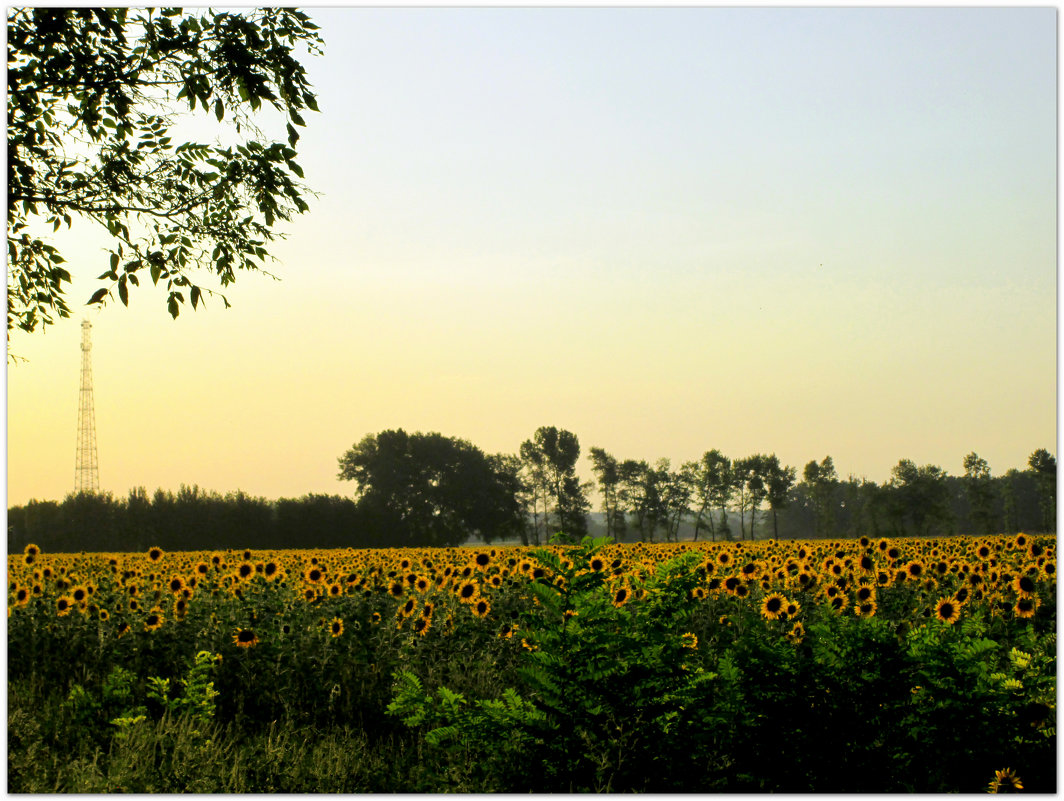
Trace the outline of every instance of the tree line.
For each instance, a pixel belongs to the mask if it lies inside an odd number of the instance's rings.
[[[560,531],[573,542],[586,534],[605,534],[618,541],[673,542],[684,540],[928,536],[1055,531],[1056,458],[1043,448],[1030,454],[1027,468],[992,476],[988,462],[973,452],[963,458],[963,475],[952,476],[941,467],[901,459],[883,484],[852,476],[841,480],[830,456],[808,462],[800,472],[771,453],[731,458],[715,449],[674,467],[670,460],[619,459],[599,446],[588,451],[594,482],[581,481],[575,472],[582,450],[574,433],[551,426],[539,428],[514,454],[487,454],[470,442],[455,437],[391,430],[364,437],[338,459],[338,479],[354,483],[353,497],[315,494],[271,501],[237,492],[221,494],[183,485],[177,493],[136,488],[120,499],[108,493],[68,495],[63,501],[34,501],[8,509],[8,552],[20,551],[30,541],[50,551],[136,551],[155,546],[171,550],[238,548],[453,546],[469,541],[543,544]],[[590,498],[594,490],[601,502],[595,514]]]

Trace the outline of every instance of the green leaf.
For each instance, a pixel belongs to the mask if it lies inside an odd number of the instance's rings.
[[[93,304],[101,302],[108,294],[108,288],[101,288],[96,291],[89,300],[87,304]]]
[[[120,279],[118,283],[119,298],[124,306],[128,306],[128,292],[126,279],[126,275],[123,275]]]
[[[224,114],[224,106],[222,101],[220,98],[215,101],[215,114],[218,121],[222,121]]]

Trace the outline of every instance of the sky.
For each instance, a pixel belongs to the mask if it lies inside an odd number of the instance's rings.
[[[901,458],[963,474],[963,456],[975,450],[997,475],[1025,465],[1035,448],[1057,453],[1057,11],[1053,8],[333,8],[310,8],[326,42],[324,55],[305,60],[322,111],[308,115],[297,158],[316,197],[273,249],[275,280],[249,272],[227,289],[228,310],[216,299],[171,321],[162,289],[141,288],[101,309],[83,307],[107,267],[106,238],[84,223],[54,237],[76,278],[68,293],[75,315],[38,334],[12,333],[6,385],[8,505],[63,497],[74,489],[82,317],[92,322],[92,363],[100,485],[120,498],[135,486],[176,490],[182,484],[271,498],[354,492],[337,478],[339,456],[365,436],[394,428],[462,437],[489,453],[516,453],[541,425],[569,429],[582,444],[581,476],[592,478],[587,451],[597,445],[621,459],[688,461],[715,447],[734,459],[764,451],[799,469],[830,454],[839,473],[884,482]]]

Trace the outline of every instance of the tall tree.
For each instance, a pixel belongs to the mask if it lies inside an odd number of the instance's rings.
[[[729,500],[731,487],[730,476],[730,460],[714,448],[704,453],[700,460],[693,465],[693,498],[696,508],[694,530],[694,540],[698,540],[702,530],[710,531],[711,538],[715,538],[716,525],[713,520],[713,511],[719,508],[724,516],[722,524],[726,526],[726,513],[724,509]],[[727,490],[728,496],[720,497]]]
[[[773,533],[775,540],[779,539],[777,515],[788,505],[790,492],[796,481],[796,468],[791,466],[782,466],[776,454],[770,454],[765,461],[765,477],[767,496],[773,518]]]
[[[963,481],[971,512],[972,519],[981,534],[988,536],[994,533],[995,526],[994,503],[994,491],[988,462],[973,451],[963,459],[964,474]]]
[[[486,541],[511,534],[519,523],[519,511],[516,507],[509,474],[499,475],[498,465],[469,442],[435,433],[409,435],[400,428],[366,436],[339,458],[339,479],[355,481],[358,506],[377,519],[384,528],[394,532],[394,546],[452,546],[460,544],[471,536],[478,536]]]
[[[1056,531],[1056,459],[1046,449],[1038,449],[1031,454],[1028,461],[1029,467],[1035,478],[1041,504],[1042,518],[1042,531],[1047,532]]]
[[[750,512],[750,539],[754,540],[756,518],[761,506],[768,494],[767,480],[769,473],[769,466],[768,457],[762,454],[755,454],[744,460],[747,469],[746,486]]]
[[[660,459],[657,465],[657,481],[661,489],[662,516],[665,527],[666,540],[674,542],[678,541],[680,527],[684,519],[691,514],[690,504],[695,491],[696,464],[692,462],[684,462],[678,470],[672,470],[669,459]]]
[[[745,524],[745,515],[750,503],[750,498],[748,490],[748,481],[752,473],[751,467],[746,459],[735,459],[731,466],[730,476],[733,490],[734,508],[739,513],[740,523],[740,540],[744,540],[746,535]]]
[[[651,466],[644,460],[624,460],[620,466],[623,491],[630,511],[634,518],[640,542],[653,542],[657,530],[664,516],[664,511],[659,471]]]
[[[550,498],[549,484],[545,454],[537,448],[532,441],[525,441],[520,447],[520,458],[522,465],[521,477],[523,485],[526,489],[523,497],[530,521],[529,532],[531,544],[539,545],[550,537],[548,530],[549,526]]]
[[[708,496],[712,506],[720,510],[720,517],[717,530],[721,536],[730,539],[730,530],[727,517],[727,507],[730,502],[734,492],[733,472],[731,459],[723,455],[717,450],[712,450],[704,454],[702,462],[708,484]],[[716,539],[711,530],[712,540]]]
[[[587,533],[587,516],[590,506],[586,496],[587,486],[580,482],[576,474],[576,466],[580,453],[579,441],[576,435],[568,431],[551,426],[538,428],[532,439],[522,443],[520,452],[522,460],[529,464],[534,481],[538,484],[545,507],[545,526],[551,513],[558,530],[573,540],[578,540]]]
[[[803,476],[807,491],[813,502],[815,513],[815,536],[822,537],[834,536],[835,522],[834,496],[838,481],[838,476],[831,456],[826,456],[821,462],[811,461],[804,467]]]
[[[43,225],[55,231],[80,219],[105,228],[113,244],[97,270],[105,283],[88,301],[99,304],[115,290],[126,305],[130,286],[137,286],[145,273],[168,290],[167,308],[175,318],[186,298],[196,309],[206,290],[189,277],[196,267],[214,273],[223,288],[234,280],[236,269],[261,271],[267,244],[280,236],[275,225],[309,209],[296,150],[303,111],[318,109],[298,51],[320,52],[322,42],[316,25],[300,10],[263,7],[235,12],[172,9],[20,7],[8,9],[8,334],[14,326],[30,332],[70,315],[63,286],[72,280],[60,251],[40,232]],[[212,143],[174,142],[171,132],[186,109],[210,116],[217,134]],[[280,112],[287,125],[287,140],[274,142],[257,128],[253,117],[265,104]]]
[[[1019,532],[1017,499],[1016,494],[1016,483],[1020,472],[1014,468],[1010,468],[1000,480],[1000,492],[1002,501],[1004,524],[1006,533],[1011,535]]]
[[[937,466],[929,465],[918,467],[911,460],[903,459],[893,468],[890,485],[895,498],[895,519],[902,529],[899,533],[906,533],[905,527],[906,521],[912,525],[911,532],[918,536],[928,536],[934,534],[948,534],[952,532],[953,518],[946,472]]]
[[[617,459],[600,447],[592,447],[589,451],[593,471],[597,479],[599,491],[602,496],[602,509],[606,520],[607,534],[610,538],[617,539],[624,526],[624,515],[619,494],[621,483],[620,465]]]

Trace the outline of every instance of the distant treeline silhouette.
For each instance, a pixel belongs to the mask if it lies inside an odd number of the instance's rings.
[[[169,550],[320,548],[366,548],[432,544],[395,530],[394,523],[352,498],[314,493],[295,499],[269,500],[239,492],[220,493],[182,485],[176,493],[160,489],[150,496],[142,487],[116,498],[110,493],[70,494],[61,501],[34,501],[8,509],[8,553],[18,552],[31,542],[50,552],[144,551],[153,546]],[[782,538],[936,535],[1055,531],[1055,511],[1045,498],[1046,482],[1032,469],[989,478],[983,512],[972,505],[973,492],[963,477],[943,475],[933,483],[941,489],[937,499],[903,494],[898,486],[853,479],[829,481],[826,492],[809,481],[791,487],[787,505],[779,515],[777,533]],[[740,518],[734,513],[710,535],[715,538],[740,539]],[[587,532],[597,535],[606,532],[604,514],[587,514]],[[760,513],[759,536],[773,536],[770,511]],[[695,523],[684,520],[672,539],[692,539]],[[614,534],[620,540],[640,540],[640,530],[632,525]]]
[[[900,460],[884,485],[854,477],[841,481],[830,456],[808,462],[801,472],[767,453],[732,459],[714,448],[699,459],[674,466],[667,457],[654,462],[617,457],[596,446],[588,451],[597,484],[580,481],[575,470],[582,449],[575,433],[546,425],[520,446],[519,454],[487,454],[468,441],[434,432],[410,434],[399,428],[365,436],[338,459],[338,479],[355,483],[354,497],[309,494],[301,498],[270,501],[237,491],[223,495],[184,484],[176,494],[159,489],[150,498],[144,488],[135,488],[123,499],[104,493],[68,495],[62,502],[34,501],[9,509],[8,552],[18,552],[31,542],[48,551],[141,551],[153,547],[174,550],[457,546],[467,541],[542,544],[561,531],[572,542],[587,534],[604,534],[619,542],[735,539],[928,536],[1055,531],[1056,458],[1043,448],[1030,454],[1027,470],[992,476],[988,462],[973,452],[963,458],[964,476],[953,477],[940,467]],[[589,493],[596,488],[602,503],[595,515]]]
[[[351,498],[311,494],[298,499],[267,500],[238,491],[223,494],[182,485],[177,494],[159,489],[150,497],[143,488],[134,489],[124,498],[116,498],[109,493],[83,493],[67,495],[62,502],[34,501],[8,509],[8,552],[20,551],[31,542],[50,552],[141,551],[155,546],[170,551],[239,548],[279,549],[284,548],[384,547],[390,544],[385,531],[379,530]]]

